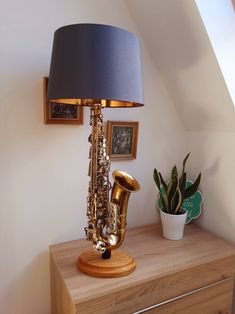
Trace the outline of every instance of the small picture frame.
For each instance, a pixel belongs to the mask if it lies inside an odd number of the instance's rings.
[[[109,156],[111,160],[125,160],[136,159],[137,147],[139,122],[135,121],[107,121],[107,126],[106,133],[108,149]]]
[[[51,102],[47,100],[47,95],[48,77],[44,77],[43,80],[43,90],[44,112],[44,123],[47,124],[60,124],[75,125],[79,125],[83,124],[83,107],[75,105],[63,104],[59,103]]]

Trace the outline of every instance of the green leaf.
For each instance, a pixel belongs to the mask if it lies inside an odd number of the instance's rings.
[[[168,189],[167,185],[163,179],[163,178],[160,172],[159,173],[160,181],[162,185],[164,188],[165,192],[167,192],[167,187]]]
[[[176,165],[172,168],[171,177],[172,182],[176,180],[177,179],[178,181],[178,173]]]
[[[155,169],[154,168],[153,177],[155,182],[160,192],[160,187],[161,189],[160,184],[160,179],[158,171]]]
[[[178,192],[179,188],[177,183],[176,189],[174,195],[173,195],[171,200],[170,203],[170,210],[172,214],[174,213],[176,208],[178,205],[179,200],[178,196]]]
[[[180,210],[182,202],[182,197],[181,192],[178,186],[177,188],[178,198],[178,202],[174,211],[174,215],[175,214]]]
[[[183,176],[184,171],[185,173],[185,168],[187,160],[190,154],[190,151],[186,156],[183,161],[182,175]]]
[[[171,203],[171,200],[173,197],[177,189],[177,181],[173,181],[175,182],[171,182],[169,186],[167,197],[168,196],[169,203],[170,201]]]
[[[177,206],[178,202],[178,197],[177,188],[175,192],[175,193],[172,198],[171,201],[170,206],[170,210],[171,214],[174,214],[176,206]]]
[[[180,179],[180,181],[179,186],[182,198],[181,204],[181,206],[183,202],[185,197],[185,193],[186,181],[186,173],[185,171]]]
[[[169,191],[167,197],[168,195],[169,211],[174,210],[174,198],[177,191],[178,183],[178,178],[174,175],[172,179],[172,181],[170,185]]]
[[[197,178],[195,182],[187,188],[186,188],[185,192],[184,199],[186,199],[192,196],[198,189],[200,183],[201,177],[201,173],[200,173]]]
[[[161,199],[163,207],[165,212],[169,213],[168,206],[168,201],[166,197],[164,197],[160,192],[159,195]]]

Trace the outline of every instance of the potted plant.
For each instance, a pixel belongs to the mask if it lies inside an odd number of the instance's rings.
[[[182,238],[187,216],[187,211],[181,207],[184,200],[192,196],[197,190],[200,183],[201,177],[201,172],[198,176],[194,183],[190,186],[186,187],[187,178],[185,169],[186,163],[190,154],[189,152],[183,161],[183,165],[180,177],[176,165],[172,168],[170,180],[166,183],[163,178],[160,172],[155,169],[153,173],[154,180],[156,184],[159,191],[159,195],[162,203],[162,209],[160,209],[160,214],[163,230],[163,236],[168,239],[174,240],[178,240]]]

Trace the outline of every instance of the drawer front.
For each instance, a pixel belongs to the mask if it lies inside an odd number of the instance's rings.
[[[218,261],[205,264],[185,270],[163,277],[139,284],[133,285],[129,287],[101,297],[91,299],[85,302],[75,304],[76,309],[75,313],[80,314],[128,314],[136,312],[151,305],[160,303],[164,300],[169,300],[179,295],[183,295],[189,291],[201,288],[220,281],[226,277],[232,277],[234,273],[235,258],[232,256]]]
[[[157,314],[173,314],[177,312],[177,314],[227,314],[231,313],[232,306],[233,290],[234,283],[232,278],[230,277],[215,283],[187,293],[183,295],[170,299],[149,307],[138,311],[132,314],[139,314],[143,313],[150,314],[156,313]]]

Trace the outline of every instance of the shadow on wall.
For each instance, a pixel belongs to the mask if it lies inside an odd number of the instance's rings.
[[[207,167],[203,172],[203,177],[202,181],[204,181],[204,187],[202,190],[204,199],[202,215],[197,219],[198,224],[207,230],[220,237],[224,238],[226,237],[224,234],[234,234],[234,222],[231,218],[231,214],[227,211],[226,206],[223,200],[223,193],[220,192],[220,185],[217,180],[213,179],[214,175],[220,167],[221,163],[221,157],[215,156],[211,163],[211,166]],[[225,239],[234,245],[234,240],[229,239]],[[223,234],[220,234],[223,229]],[[216,204],[216,207],[213,205]],[[202,149],[201,152],[203,154]]]
[[[35,259],[25,266],[25,270],[22,270],[21,274],[18,278],[11,282],[11,284],[6,287],[5,292],[1,301],[0,310],[1,313],[24,314],[49,314],[50,305],[50,301],[49,296],[50,296],[49,269],[49,253],[45,251],[45,252],[38,255]],[[38,300],[43,300],[43,302],[38,302]],[[37,309],[35,309],[35,304],[37,304]]]
[[[181,1],[161,0],[161,10],[158,10],[159,18],[161,23],[164,28],[164,36],[160,39],[163,41],[162,52],[162,57],[166,64],[165,65],[172,74],[176,72],[182,71],[195,64],[200,57],[200,42],[198,39],[198,34],[196,33],[190,17],[189,10],[191,7],[188,2],[184,3],[186,1]],[[171,26],[169,26],[169,21],[171,21]]]
[[[187,115],[184,121],[184,126],[187,131],[205,131],[203,130],[214,132],[235,132],[235,112],[234,107],[226,108],[226,110],[223,110],[223,103],[221,103],[221,107],[218,111],[215,107],[215,111],[209,109],[213,105],[207,102],[206,100],[202,102],[196,101],[192,102],[191,100],[188,104],[181,98],[181,105],[183,109],[187,111]],[[177,89],[177,82],[175,85],[175,89]],[[176,96],[180,98],[180,93]]]
[[[144,1],[140,0],[126,0],[127,3],[140,29],[154,59],[163,77],[171,95],[175,103],[178,114],[187,130],[228,131],[235,131],[235,113],[232,101],[206,30],[195,1],[181,0],[182,1],[160,0],[148,0]],[[191,111],[195,111],[195,117]],[[206,116],[202,115],[206,112]]]
[[[190,16],[189,11],[194,3],[187,0],[178,1],[166,0],[148,0],[144,1],[140,0],[125,0],[138,25],[154,58],[160,69],[166,69],[173,73],[180,71],[196,63],[199,57],[198,55],[200,51],[198,50],[199,44]]]
[[[199,171],[202,171],[202,177],[201,184],[199,188],[202,191],[204,200],[202,214],[196,221],[201,226],[216,235],[225,239],[235,245],[234,238],[234,225],[233,208],[234,204],[233,199],[230,199],[231,195],[231,185],[233,168],[229,168],[230,173],[228,173],[227,164],[230,164],[234,157],[232,146],[230,149],[230,141],[226,138],[222,137],[225,143],[221,144],[220,132],[217,133],[211,132],[206,133],[202,132],[196,132],[189,135],[189,141],[192,141],[190,149],[191,153],[193,167],[190,172],[190,175]],[[228,132],[229,136],[234,133]],[[203,121],[206,121],[206,117]]]

